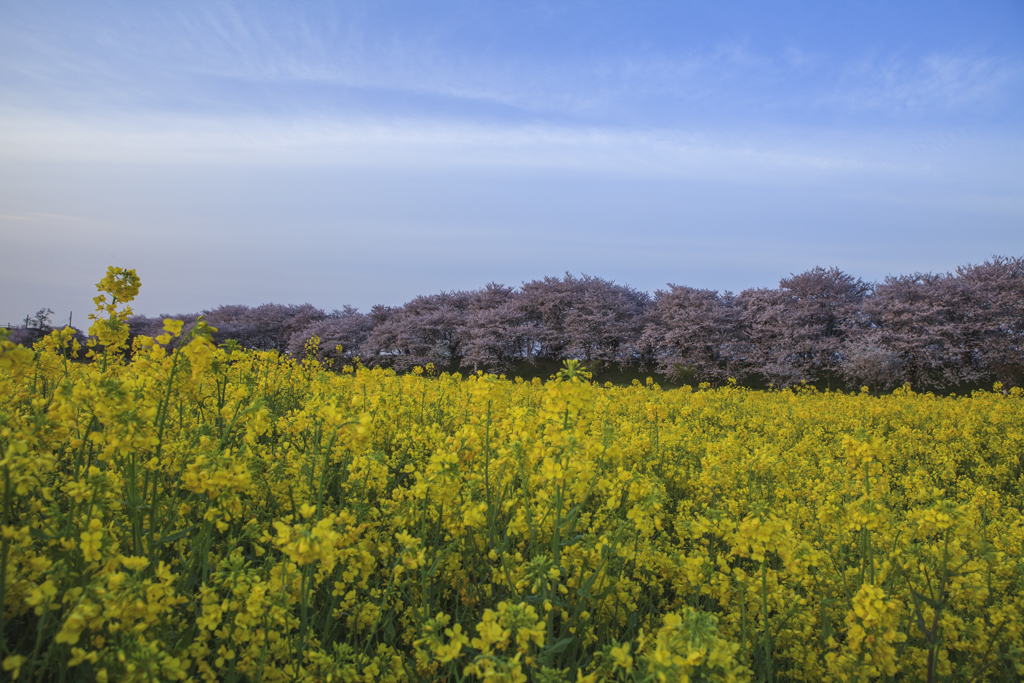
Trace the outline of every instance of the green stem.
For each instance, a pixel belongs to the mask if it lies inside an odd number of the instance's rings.
[[[762,589],[762,606],[764,647],[766,666],[767,679],[768,683],[772,683],[773,679],[772,662],[771,637],[769,625],[767,574],[766,563],[762,560],[761,567]]]
[[[5,535],[0,543],[0,657],[8,652],[6,640],[6,610],[5,612],[7,566],[9,549],[9,541]],[[4,473],[4,492],[2,516],[0,516],[0,529],[6,528],[10,516],[11,498],[11,486],[9,465],[5,464],[3,469]]]

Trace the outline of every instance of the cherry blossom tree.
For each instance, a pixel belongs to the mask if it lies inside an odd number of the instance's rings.
[[[438,367],[457,368],[461,364],[463,340],[467,307],[470,296],[465,292],[449,292],[426,296],[418,296],[401,307],[388,312],[383,321],[375,325],[361,348],[361,359],[368,364],[387,364],[400,371],[432,363]]]
[[[801,381],[812,381],[826,373],[836,373],[840,359],[842,344],[858,325],[860,306],[871,286],[835,268],[817,268],[782,279],[777,290],[758,289],[745,291],[737,298],[743,313],[743,324],[750,342],[750,361],[754,369],[778,386],[788,386]]]
[[[956,270],[956,279],[962,294],[958,301],[964,306],[962,316],[958,322],[964,327],[963,343],[971,348],[972,359],[985,373],[1007,385],[1020,385],[1024,379],[1024,258],[1011,258],[994,256],[991,261],[986,260],[983,264],[962,266]]]
[[[872,296],[865,301],[863,308],[878,342],[898,355],[902,366],[902,380],[917,388],[931,387],[938,388],[964,381],[974,373],[963,371],[971,366],[969,350],[961,343],[955,320],[958,314],[953,310],[957,306],[955,289],[945,276],[928,273],[886,277],[884,282],[876,286]]]
[[[639,346],[645,325],[644,313],[649,300],[648,294],[611,281],[585,275],[578,278],[567,272],[564,278],[548,277],[522,284],[519,307],[525,317],[535,328],[538,355],[557,360],[573,358],[623,364],[631,362],[640,354]]]
[[[313,323],[292,335],[288,345],[288,353],[297,358],[302,358],[306,352],[307,345],[314,336],[318,339],[317,350],[317,360],[339,366],[353,362],[373,328],[373,321],[370,316],[360,313],[356,308],[346,305],[343,309],[333,311],[324,318]]]
[[[521,286],[518,301],[518,310],[525,319],[535,330],[533,337],[535,347],[530,355],[540,356],[556,360],[569,357],[570,344],[566,328],[566,319],[575,304],[578,284],[571,274],[567,273],[565,278],[549,277],[525,283]]]
[[[219,330],[215,335],[215,340],[220,343],[228,339],[234,339],[243,347],[253,349],[287,351],[292,336],[312,324],[326,317],[325,312],[309,304],[295,305],[284,305],[269,303],[252,308],[240,305],[221,306],[212,310],[204,311],[206,321]]]
[[[885,389],[898,385],[903,379],[903,361],[896,352],[884,346],[875,335],[863,334],[843,345],[840,372],[848,381],[869,385],[877,396],[880,388]]]
[[[464,344],[461,365],[474,370],[482,369],[492,372],[508,371],[516,360],[528,357],[531,350],[535,327],[529,324],[518,303],[519,294],[511,287],[490,282],[485,288],[470,293],[466,316],[461,334]]]
[[[624,366],[633,362],[641,355],[640,342],[645,326],[645,312],[650,300],[648,294],[610,281],[584,275],[578,282],[578,300],[566,316],[565,327],[573,354],[585,360]]]
[[[745,375],[746,338],[741,325],[741,314],[731,293],[720,294],[716,291],[668,284],[669,289],[656,291],[653,306],[653,314],[644,333],[644,340],[654,348],[657,370],[674,380],[696,380],[716,383]]]
[[[997,257],[978,265],[961,266],[956,272],[942,275],[917,273],[912,275],[887,278],[864,304],[865,311],[883,344],[897,353],[903,364],[904,379],[914,386],[941,388],[953,385],[998,379],[1009,385],[1020,384],[1024,375],[1024,259]]]

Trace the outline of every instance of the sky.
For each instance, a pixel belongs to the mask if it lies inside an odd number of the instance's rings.
[[[0,325],[49,306],[56,320],[85,327],[97,283],[109,265],[136,269],[143,284],[134,312],[149,315],[195,312],[225,304],[308,303],[327,309],[401,304],[417,295],[522,282],[566,272],[596,276],[651,292],[670,283],[737,292],[818,266],[839,268],[869,282],[912,272],[944,272],[997,255],[1024,256],[1024,1],[853,2],[529,2],[68,2],[0,0]]]

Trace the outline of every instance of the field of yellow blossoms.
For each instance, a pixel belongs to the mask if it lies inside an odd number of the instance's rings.
[[[73,361],[75,341],[58,330],[31,351],[0,340],[0,436],[2,513],[0,655],[3,678],[24,681],[824,681],[1010,681],[1024,676],[1024,396],[1019,389],[944,398],[901,390],[884,397],[805,391],[758,392],[737,388],[662,391],[657,385],[597,386],[572,362],[551,381],[345,368],[332,369],[282,356],[213,346],[202,323],[183,335],[181,322],[166,321],[166,334],[126,349],[128,304],[139,288],[134,272],[111,269],[100,286],[90,361]]]

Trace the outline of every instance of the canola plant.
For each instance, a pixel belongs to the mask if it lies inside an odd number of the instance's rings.
[[[416,371],[404,375],[352,366],[337,370],[271,353],[214,347],[202,322],[183,336],[181,322],[166,320],[165,334],[126,346],[128,305],[139,289],[134,271],[111,269],[101,283],[86,363],[69,332],[56,331],[31,351],[0,340],[0,605],[0,654],[4,676],[21,681],[633,681],[1016,681],[1024,672],[1024,393],[1017,389],[943,398],[903,389],[884,397],[801,391],[757,392],[733,386],[663,391],[653,382],[626,387],[596,386],[574,362],[548,382]]]

